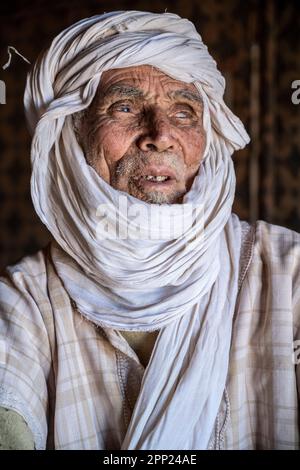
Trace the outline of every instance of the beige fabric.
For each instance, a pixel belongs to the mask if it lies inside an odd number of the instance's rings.
[[[9,409],[0,407],[0,450],[34,450],[34,442],[32,434],[22,416],[14,411]],[[158,331],[148,332],[137,332],[121,331],[121,333],[128,342],[130,346],[136,353],[143,366],[145,367],[149,361],[158,333]]]
[[[138,393],[144,370],[137,355],[118,331],[96,327],[78,314],[73,308],[68,296],[54,270],[47,249],[24,259],[16,266],[10,267],[1,287],[0,364],[0,406],[8,406],[19,412],[28,423],[35,437],[35,447],[63,449],[120,449]],[[226,387],[209,448],[240,449],[299,449],[298,413],[300,378],[299,366],[295,367],[292,358],[293,340],[300,340],[300,235],[289,230],[259,221],[252,231],[244,230],[242,269],[240,273],[240,289],[235,312],[229,371]]]

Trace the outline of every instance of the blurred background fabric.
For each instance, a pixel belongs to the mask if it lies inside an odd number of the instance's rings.
[[[0,7],[1,22],[0,33],[0,84],[5,91],[5,103],[0,103],[0,269],[17,261],[23,256],[34,252],[48,243],[51,236],[35,214],[30,197],[30,138],[25,121],[23,107],[23,95],[27,73],[30,67],[22,58],[12,52],[11,65],[7,69],[2,68],[8,59],[7,46],[13,46],[33,64],[42,49],[48,45],[51,39],[63,29],[82,18],[115,10],[142,10],[162,13],[166,10],[190,19],[195,25],[226,79],[227,85],[225,100],[243,122],[252,139],[247,148],[234,154],[234,160],[237,177],[237,186],[234,210],[242,219],[250,221],[261,219],[293,229],[300,232],[300,106],[292,103],[292,82],[300,79],[300,10],[298,1],[248,0],[175,0],[169,1],[76,0],[70,1],[26,0],[3,2]]]

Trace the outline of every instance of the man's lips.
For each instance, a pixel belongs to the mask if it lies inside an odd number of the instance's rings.
[[[171,169],[165,166],[148,166],[150,167],[145,167],[140,174],[134,177],[135,180],[140,180],[138,181],[145,182],[155,184],[165,184],[168,182],[172,182],[173,183],[177,180],[175,172]],[[165,177],[165,179],[160,181],[158,180],[152,179],[151,181],[151,177],[154,178],[161,177],[159,178]]]
[[[168,191],[177,181],[175,172],[171,169],[165,166],[151,165],[151,166],[143,168],[140,174],[134,177],[134,179],[138,184],[139,187],[149,191],[154,190],[164,191],[164,190]],[[154,179],[158,177],[161,179]]]

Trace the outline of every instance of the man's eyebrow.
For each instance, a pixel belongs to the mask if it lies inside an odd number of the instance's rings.
[[[180,90],[175,90],[171,92],[167,93],[170,98],[176,98],[174,99],[183,98],[192,102],[197,102],[197,103],[202,105],[203,103],[202,99],[201,99],[200,95],[190,90],[186,89],[178,89]]]
[[[144,92],[140,89],[133,86],[127,85],[121,85],[115,84],[108,88],[105,92],[101,92],[102,98],[106,98],[118,96],[121,97],[126,97],[143,98],[145,97]],[[168,93],[169,98],[174,99],[178,99],[183,98],[193,103],[203,104],[202,100],[199,94],[187,89],[178,89]]]
[[[138,88],[132,86],[126,85],[116,85],[118,84],[110,86],[106,91],[101,93],[102,97],[104,98],[108,98],[114,96],[126,97],[130,96],[131,97],[140,98],[144,97],[144,95],[143,91]]]

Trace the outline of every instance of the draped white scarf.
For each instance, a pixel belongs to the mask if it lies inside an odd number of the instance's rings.
[[[38,60],[28,77],[24,100],[28,122],[33,133],[31,192],[36,211],[64,252],[57,245],[52,252],[54,263],[66,289],[82,314],[97,324],[116,329],[150,331],[158,328],[160,332],[144,375],[140,393],[121,449],[206,449],[210,438],[226,382],[233,316],[236,298],[241,236],[240,221],[231,211],[235,188],[235,178],[231,155],[233,151],[242,147],[250,140],[241,122],[227,107],[223,100],[225,82],[192,23],[171,13],[156,14],[130,11],[108,13],[83,20],[68,28],[55,38],[50,47]],[[178,221],[182,213],[182,205],[163,206],[164,217],[156,240],[108,239],[99,238],[97,209],[101,203],[116,209],[121,225],[129,223],[125,214],[118,213],[117,204],[120,193],[102,180],[87,162],[74,133],[71,115],[89,106],[95,94],[102,72],[114,68],[142,65],[153,65],[175,79],[194,83],[203,99],[204,107],[203,123],[206,134],[206,147],[202,164],[190,190],[184,197],[183,205],[204,206],[202,221],[193,217],[186,231],[169,240],[162,239],[174,211]],[[147,204],[123,193],[129,208],[138,202],[158,214],[161,206]],[[203,236],[195,236],[203,223]]]

